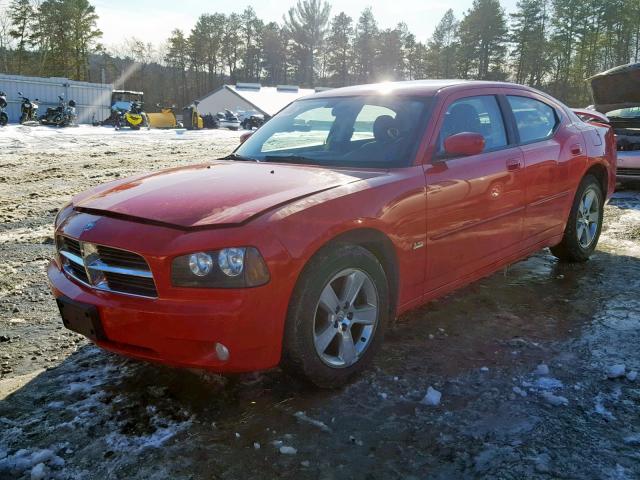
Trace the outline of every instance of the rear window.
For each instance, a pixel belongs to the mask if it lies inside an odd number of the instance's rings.
[[[542,102],[532,98],[517,96],[507,96],[508,101],[514,114],[521,143],[528,143],[543,140],[552,136],[559,121],[558,117],[554,109],[550,106]]]

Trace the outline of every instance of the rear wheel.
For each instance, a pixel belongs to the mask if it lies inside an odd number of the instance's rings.
[[[562,242],[550,249],[552,253],[561,260],[571,262],[586,262],[597,246],[602,226],[604,203],[604,195],[599,181],[593,175],[588,175],[583,178],[578,189],[569,217]]]
[[[310,261],[300,278],[290,302],[284,340],[283,367],[323,388],[339,387],[366,368],[382,341],[389,314],[389,296],[387,280],[384,270],[374,255],[363,247],[352,245],[342,245],[321,252]]]

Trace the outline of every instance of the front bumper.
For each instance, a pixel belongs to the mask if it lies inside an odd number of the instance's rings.
[[[47,273],[53,295],[96,307],[107,341],[95,340],[98,346],[123,355],[180,367],[202,368],[218,372],[244,372],[268,369],[277,365],[280,360],[284,325],[288,303],[295,279],[292,275],[288,255],[279,243],[267,234],[252,231],[248,228],[188,233],[165,228],[122,220],[78,213],[66,220],[57,232],[71,237],[138,252],[148,261],[158,287],[158,298],[149,298],[98,290],[69,277],[60,267],[57,258],[50,262]],[[177,288],[171,286],[170,273],[171,258],[189,251],[201,251],[204,245],[211,248],[250,244],[244,237],[248,233],[261,240],[257,246],[263,254],[270,270],[272,281],[260,287],[223,289],[193,288]],[[217,342],[229,349],[229,358],[223,362],[216,353]],[[89,231],[83,231],[82,226],[90,222],[95,223],[95,227]]]
[[[109,292],[102,292],[82,285],[64,275],[55,260],[48,265],[48,278],[53,295],[57,298],[66,297],[77,302],[92,305],[97,308],[107,341],[95,341],[97,345],[107,350],[130,357],[181,367],[202,368],[219,372],[242,372],[268,369],[279,364],[282,334],[278,324],[283,324],[285,312],[276,305],[265,300],[265,296],[268,286],[245,290],[229,290],[212,292],[198,302],[140,298]],[[221,361],[216,354],[215,343],[221,343],[229,349],[230,355],[228,361]]]

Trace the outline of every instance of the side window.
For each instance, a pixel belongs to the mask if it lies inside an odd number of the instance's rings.
[[[532,98],[517,96],[507,96],[508,101],[514,114],[521,143],[526,143],[538,141],[550,138],[559,122],[558,116],[553,108],[546,104]]]
[[[444,140],[453,135],[464,132],[468,132],[481,134],[485,140],[485,151],[505,147],[508,142],[503,117],[496,97],[492,95],[477,96],[460,99],[452,103],[446,112],[439,139],[439,154],[444,153]]]

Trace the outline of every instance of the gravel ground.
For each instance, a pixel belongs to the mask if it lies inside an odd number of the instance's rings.
[[[447,297],[403,316],[389,335],[373,369],[340,391],[315,391],[278,371],[226,378],[130,361],[98,350],[80,336],[64,330],[46,284],[45,267],[53,251],[51,226],[56,210],[75,193],[102,182],[142,171],[187,164],[227,153],[237,144],[239,133],[223,131],[189,132],[181,136],[169,131],[114,132],[105,128],[56,129],[11,127],[0,132],[0,479],[180,479],[293,478],[298,479],[479,478],[565,478],[640,479],[640,378],[633,378],[640,365],[640,193],[630,188],[617,193],[606,209],[605,230],[594,258],[585,265],[561,265],[545,251]],[[429,386],[443,394],[437,406],[422,401]]]

